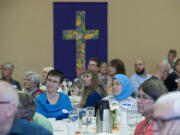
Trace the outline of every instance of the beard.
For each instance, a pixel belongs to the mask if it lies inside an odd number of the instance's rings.
[[[145,68],[141,69],[143,70],[137,71],[136,69],[136,73],[139,75],[141,75],[145,73]]]

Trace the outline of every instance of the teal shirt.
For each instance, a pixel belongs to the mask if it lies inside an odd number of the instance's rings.
[[[53,128],[49,120],[44,116],[36,112],[35,113],[33,117],[33,120],[31,122],[39,125],[45,128],[52,133],[53,133]]]

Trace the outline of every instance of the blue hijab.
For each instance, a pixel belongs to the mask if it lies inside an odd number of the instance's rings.
[[[72,107],[71,102],[69,98],[66,94],[60,92],[56,92],[60,94],[60,96],[59,101],[55,104],[49,104],[48,100],[47,99],[46,92],[45,92],[37,98],[36,99],[36,111],[41,114],[48,118],[56,118],[56,120],[58,120],[63,119],[68,117],[68,111],[71,111],[72,109]]]
[[[122,87],[121,93],[120,94],[116,96],[116,94],[115,96],[113,91],[112,91],[114,98],[119,101],[125,100],[127,98],[132,94],[132,88],[129,80],[127,76],[122,74],[118,74],[114,76],[112,82],[115,78],[116,79],[121,83]]]

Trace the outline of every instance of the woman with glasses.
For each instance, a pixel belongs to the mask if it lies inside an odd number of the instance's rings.
[[[63,73],[61,71],[57,70],[52,70],[48,73],[47,78],[46,85],[47,89],[44,93],[37,98],[36,97],[37,112],[43,115],[48,118],[56,118],[56,120],[59,120],[64,118],[68,118],[68,112],[72,110],[72,106],[69,97],[65,94],[61,92],[57,92],[57,90],[60,86],[63,81],[64,77]]]
[[[87,107],[92,106],[96,107],[99,101],[102,99],[103,95],[102,91],[99,87],[98,85],[99,85],[98,75],[96,71],[92,70],[86,70],[84,74],[84,88],[82,92],[82,95],[80,103],[80,107]]]
[[[177,91],[178,89],[178,83],[180,76],[180,58],[178,59],[177,59],[174,65],[174,72],[173,72],[170,74],[169,74],[167,78],[164,82],[164,83],[170,93],[172,91]]]
[[[137,102],[138,106],[138,112],[142,114],[145,118],[144,120],[137,124],[134,135],[153,135],[154,133],[152,128],[153,120],[151,120],[153,113],[153,109],[155,101],[162,95],[168,92],[166,88],[161,81],[160,81],[156,79],[148,79],[139,87],[138,100]]]

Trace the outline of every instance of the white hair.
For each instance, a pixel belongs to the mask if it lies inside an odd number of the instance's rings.
[[[54,69],[54,67],[52,67],[48,66],[50,67],[45,67],[43,68],[43,72],[46,72],[44,71],[48,72]]]
[[[12,63],[8,62],[4,63],[3,64],[2,62],[1,67],[3,66],[7,66],[9,70],[13,71],[14,69],[14,65]]]
[[[169,108],[168,107],[167,105],[167,109],[173,109],[174,110],[172,110],[175,114],[180,116],[180,92],[178,91],[175,92],[170,92],[164,95],[163,95],[158,99],[157,100],[155,103],[154,107],[156,108],[158,105],[163,105],[165,104],[170,105]]]
[[[19,99],[17,90],[8,82],[4,81],[0,81],[0,95],[2,96],[1,99],[5,101],[9,101],[15,104],[16,108],[16,110],[19,104]]]
[[[26,73],[25,71],[25,76],[27,77],[31,77],[29,78],[33,81],[32,82],[39,84],[41,79],[39,74],[38,74],[35,72],[31,71],[27,71]]]

